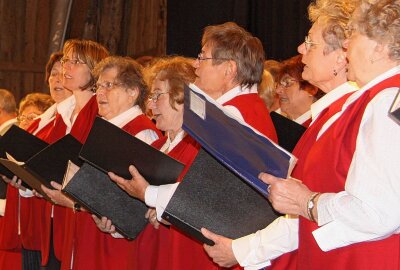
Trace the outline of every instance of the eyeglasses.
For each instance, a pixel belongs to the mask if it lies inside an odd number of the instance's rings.
[[[289,79],[284,79],[277,83],[278,88],[279,87],[288,88],[294,85],[295,82],[299,82],[297,80],[288,78]]]
[[[150,95],[148,99],[149,99],[149,101],[157,102],[159,98],[162,94],[166,94],[170,92],[156,92],[158,93],[154,93]]]
[[[64,57],[60,59],[61,66],[62,65],[66,65],[67,63],[74,66],[80,64],[86,64],[86,63],[79,59],[69,59]]]
[[[196,59],[200,62],[200,61],[211,60],[211,59],[218,60],[222,60],[227,61],[231,59],[223,58],[219,58],[207,57],[203,57],[203,54],[201,53],[199,53]]]
[[[24,115],[20,115],[17,117],[17,121],[19,122],[32,121],[40,115],[33,113],[29,113],[31,114]]]
[[[115,87],[120,85],[124,85],[124,83],[114,82],[110,82],[106,81],[101,83],[96,83],[94,87],[96,92],[100,90],[102,88],[103,88],[107,91],[109,91],[113,89]]]
[[[304,37],[306,38],[305,39],[304,42],[306,51],[310,50],[313,47],[311,46],[318,45],[321,43],[313,42],[311,39],[308,35]]]

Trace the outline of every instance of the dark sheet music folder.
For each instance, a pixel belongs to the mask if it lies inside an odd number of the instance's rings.
[[[48,144],[35,136],[13,124],[10,129],[6,132],[0,140],[0,158],[6,159],[6,152],[14,158],[19,161],[25,162],[34,155],[46,147]],[[0,166],[0,173],[11,179],[14,175],[8,169],[1,165]]]
[[[75,139],[72,135],[68,134],[54,143],[48,146],[25,162],[25,164],[21,165],[16,164],[14,161],[10,161],[6,159],[0,159],[0,163],[9,169],[13,174],[18,176],[28,187],[36,190],[47,199],[50,200],[43,191],[41,187],[42,184],[48,188],[53,189],[49,181],[54,181],[60,184],[62,184],[68,161],[71,160],[76,164],[82,164],[78,157],[78,155],[82,146],[80,142]]]
[[[292,152],[296,145],[298,141],[307,128],[287,118],[280,114],[275,112],[271,112],[270,115],[275,127],[277,133],[279,145],[286,149],[287,151]]]
[[[113,172],[126,179],[132,179],[128,169],[130,165],[134,165],[149,183],[153,185],[161,185],[175,182],[180,173],[183,169],[184,165],[121,129],[105,120],[98,117],[95,121],[87,139],[80,153],[80,158],[106,173]]]
[[[92,213],[99,217],[105,216],[111,220],[118,231],[126,238],[131,239],[135,239],[139,233],[143,230],[147,223],[147,219],[144,217],[147,210],[148,209],[144,203],[130,196],[116,185],[113,181],[111,181],[108,175],[87,163],[84,163],[78,171],[62,190]]]
[[[184,232],[204,243],[213,245],[213,242],[202,235],[200,229],[204,227],[218,234],[235,239],[257,231],[265,227],[278,217],[276,213],[270,205],[268,200],[247,183],[238,177],[203,149],[201,149],[195,159],[184,178],[178,187],[166,208],[162,217]]]
[[[194,90],[185,85],[184,119],[183,128],[194,138],[211,154],[244,180],[265,196],[267,196],[267,185],[257,178],[260,172],[266,172],[278,177],[284,178],[288,177],[295,163],[296,158],[285,150],[254,130],[242,121],[237,120],[229,116],[225,109],[203,93],[199,89]]]
[[[389,115],[396,123],[400,125],[400,89],[399,89],[397,94],[395,98],[389,111]]]

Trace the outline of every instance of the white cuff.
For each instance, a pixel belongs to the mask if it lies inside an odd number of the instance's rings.
[[[32,191],[33,190],[27,189],[24,191],[20,189],[19,188],[19,193],[21,197],[27,198],[34,197],[34,195]]]
[[[144,195],[145,200],[145,204],[150,207],[156,207],[157,198],[158,196],[158,186],[149,185],[146,189],[145,192],[145,197]]]

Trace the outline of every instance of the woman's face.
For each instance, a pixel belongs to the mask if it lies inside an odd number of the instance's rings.
[[[63,87],[71,91],[82,91],[81,88],[88,84],[91,78],[91,71],[86,63],[78,59],[77,55],[71,51],[66,54],[64,54],[62,67],[63,73],[63,79],[62,81]]]
[[[50,94],[53,99],[56,103],[58,103],[62,101],[68,97],[72,95],[72,92],[65,89],[62,84],[62,69],[61,64],[58,60],[53,66],[48,80],[50,90]]]
[[[359,87],[363,86],[375,77],[371,72],[372,59],[378,59],[379,57],[375,55],[375,49],[378,43],[374,41],[354,30],[353,33],[349,39],[347,46],[347,58],[349,63],[348,70],[348,79],[356,82]]]
[[[156,78],[152,86],[152,100],[149,101],[148,105],[152,112],[153,118],[155,119],[157,128],[163,131],[170,131],[175,132],[181,129],[183,122],[183,104],[179,104],[175,103],[175,109],[171,107],[170,102],[169,88],[169,84],[167,80],[162,81]]]
[[[310,99],[311,101],[310,95],[307,91],[301,90],[299,82],[289,75],[285,75],[277,85],[276,92],[278,94],[280,107],[282,111],[292,118],[296,118],[304,113],[310,109]]]
[[[127,88],[127,86],[116,81],[116,78],[118,74],[118,70],[115,68],[110,68],[103,71],[100,75],[96,85],[97,87],[96,96],[99,110],[99,114],[106,119],[109,120],[115,117],[131,108],[135,105],[138,95],[138,91],[136,88],[135,90]]]
[[[305,65],[303,70],[302,77],[303,79],[320,88],[325,91],[324,83],[325,84],[335,78],[334,73],[337,57],[336,53],[332,52],[324,54],[324,50],[327,45],[323,38],[322,33],[324,29],[320,22],[316,21],[312,26],[308,34],[308,40],[299,45],[298,50],[299,53],[302,54],[302,61]]]
[[[20,113],[18,117],[19,123],[19,127],[25,130],[31,125],[35,118],[36,118],[42,114],[44,112],[40,110],[35,106],[31,105],[24,108]]]

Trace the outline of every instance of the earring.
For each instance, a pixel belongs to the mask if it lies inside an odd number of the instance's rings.
[[[334,68],[333,75],[336,76],[337,76],[337,72]]]

